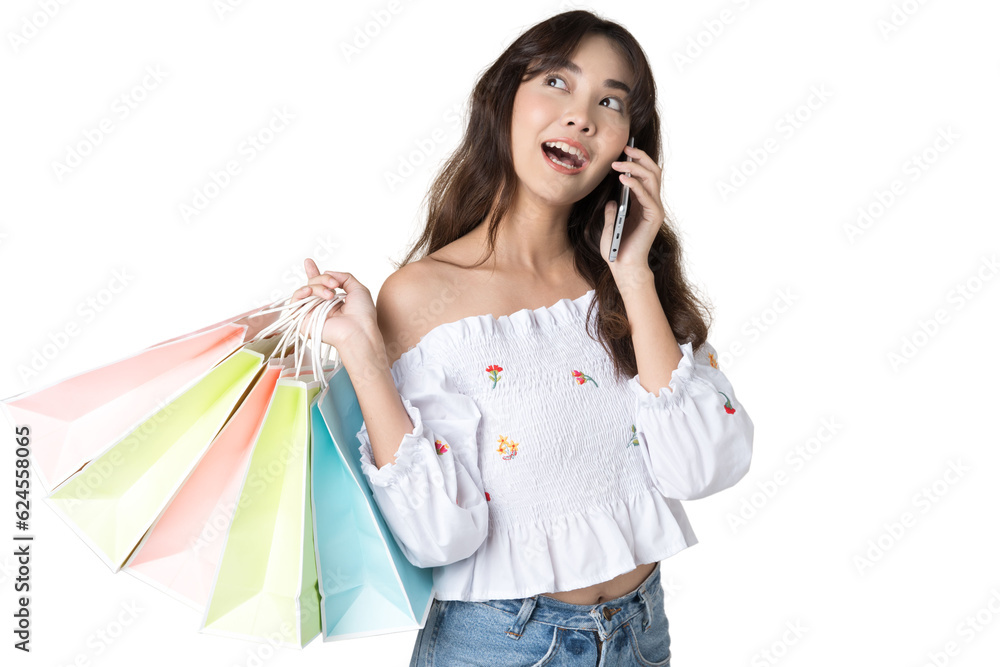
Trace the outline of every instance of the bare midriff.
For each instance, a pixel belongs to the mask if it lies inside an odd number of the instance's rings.
[[[638,588],[651,573],[655,569],[656,563],[640,564],[635,570],[621,574],[611,580],[583,588],[567,591],[541,594],[570,604],[583,605],[594,605],[623,596]]]

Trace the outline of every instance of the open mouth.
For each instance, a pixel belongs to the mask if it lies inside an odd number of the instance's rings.
[[[587,164],[587,160],[578,154],[565,150],[556,145],[548,145],[552,142],[544,142],[541,147],[547,158],[554,163],[566,169],[573,170],[578,170],[583,168]]]

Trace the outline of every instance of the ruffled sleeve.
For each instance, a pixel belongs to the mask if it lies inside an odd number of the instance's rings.
[[[637,374],[627,382],[636,400],[634,409],[635,425],[644,460],[659,491],[667,498],[691,500],[707,496],[732,486],[747,473],[752,459],[753,423],[737,399],[730,382],[717,366],[715,349],[706,342],[694,354],[691,342],[680,345],[683,356],[667,387],[659,388],[657,396],[642,387]]]
[[[477,431],[482,415],[474,401],[459,392],[441,364],[422,359],[419,348],[413,348],[391,370],[404,406],[414,425],[413,431],[404,435],[396,453],[397,460],[376,468],[366,423],[356,435],[360,442],[361,465],[379,509],[402,551],[410,562],[419,567],[441,566],[467,558],[477,550],[486,538],[488,526],[488,508],[478,464]]]

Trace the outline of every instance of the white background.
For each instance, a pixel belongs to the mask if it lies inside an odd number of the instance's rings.
[[[715,302],[714,344],[756,427],[753,467],[740,485],[686,507],[701,543],[662,563],[675,665],[988,665],[1000,654],[1000,598],[996,410],[998,295],[996,181],[1000,5],[983,1],[712,2],[486,3],[420,1],[343,3],[298,2],[71,2],[43,14],[44,2],[5,1],[1,14],[0,282],[4,305],[0,397],[49,384],[281,297],[305,283],[302,260],[314,256],[323,270],[350,271],[375,293],[423,224],[422,201],[435,170],[460,139],[465,101],[478,76],[522,30],[560,10],[586,6],[628,27],[647,51],[656,77],[665,143],[663,199],[676,218],[692,278]],[[29,657],[12,649],[12,617],[4,612],[4,650],[20,664],[255,664],[261,645],[198,633],[199,613],[125,574],[114,575],[42,501],[35,487],[32,572],[33,650]],[[407,664],[416,631],[279,651],[263,664]],[[179,212],[230,159],[243,168],[201,213],[186,221]],[[4,609],[14,610],[13,487],[8,489],[1,577]],[[78,166],[60,177],[54,167],[107,117],[114,127]],[[294,116],[250,161],[239,146],[266,127],[277,108]],[[94,637],[135,603],[142,611],[100,655]],[[142,87],[147,68],[163,72],[127,117],[118,116],[116,98]],[[366,28],[374,35],[350,57],[344,51]],[[861,208],[874,212],[870,223],[850,234]],[[13,455],[4,455],[2,479],[12,487]],[[84,314],[89,299],[101,300],[100,313]],[[760,167],[750,159],[774,146]],[[891,535],[907,512],[915,519]]]

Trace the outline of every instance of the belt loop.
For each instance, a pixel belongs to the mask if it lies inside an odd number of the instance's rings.
[[[531,596],[523,599],[521,608],[513,623],[505,633],[512,639],[519,639],[523,632],[524,627],[529,620],[537,601],[537,596]]]
[[[652,620],[652,611],[649,592],[646,587],[645,581],[639,588],[639,594],[644,604],[644,616],[642,626],[642,631],[645,632],[650,627]]]

